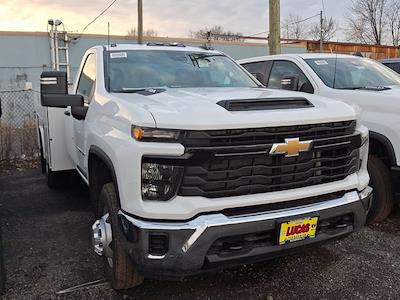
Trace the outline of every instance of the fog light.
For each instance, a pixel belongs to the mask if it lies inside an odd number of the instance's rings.
[[[168,251],[169,245],[169,238],[168,234],[162,233],[151,233],[149,236],[149,254],[153,256],[161,256],[165,255]]]
[[[142,163],[142,196],[144,200],[154,200],[165,201],[170,200],[173,196],[174,198],[179,182],[182,173],[183,167],[179,167],[175,166],[165,165],[154,163]]]

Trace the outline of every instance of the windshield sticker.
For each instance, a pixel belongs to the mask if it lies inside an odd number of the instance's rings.
[[[328,65],[328,62],[325,60],[315,60],[314,63],[319,66],[322,65]]]
[[[118,58],[127,58],[127,52],[112,52],[114,53],[110,53],[110,57],[111,59]]]

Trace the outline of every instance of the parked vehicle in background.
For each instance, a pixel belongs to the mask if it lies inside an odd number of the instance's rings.
[[[379,62],[383,64],[388,67],[394,71],[398,73],[400,73],[400,58],[394,58],[390,59],[380,60]]]
[[[41,77],[41,102],[44,110],[39,115],[39,134],[46,166],[49,186],[62,182],[63,170],[76,170],[89,187],[97,218],[93,226],[93,246],[96,253],[103,256],[107,273],[115,289],[124,289],[140,284],[144,277],[180,277],[224,266],[262,260],[305,246],[345,236],[359,229],[364,225],[372,197],[367,169],[368,147],[368,129],[360,124],[358,111],[343,102],[287,91],[266,90],[246,71],[221,52],[175,44],[149,44],[145,45],[117,45],[93,47],[85,53],[71,95],[67,93],[66,74],[61,72],[44,72]]]
[[[248,71],[256,75],[267,88],[292,90],[329,97],[335,99],[340,99],[348,103],[355,104],[362,108],[362,122],[370,129],[370,144],[369,171],[371,178],[371,184],[374,189],[374,200],[368,218],[371,223],[381,221],[389,215],[393,208],[395,196],[397,200],[400,189],[399,181],[400,167],[400,125],[399,121],[400,107],[399,97],[400,87],[400,79],[399,75],[381,64],[370,59],[347,55],[325,54],[290,54],[252,58],[239,61]]]

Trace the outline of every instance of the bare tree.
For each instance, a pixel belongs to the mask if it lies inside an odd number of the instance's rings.
[[[207,27],[200,29],[196,31],[191,31],[191,35],[193,38],[202,39],[206,39],[209,37],[209,33],[211,34],[211,38],[214,40],[236,41],[242,40],[241,36],[243,35],[240,33],[234,32],[227,30],[225,30],[222,26],[218,25],[216,25],[212,27]]]
[[[301,16],[297,15],[289,15],[284,21],[282,26],[282,30],[288,39],[305,39],[308,31],[309,31],[307,24],[303,21]]]
[[[146,29],[148,30],[144,30],[143,35],[147,37],[155,37],[159,34],[158,33],[156,30],[152,29]],[[133,28],[128,30],[127,35],[133,37],[131,36],[135,36],[135,38],[138,34],[138,32],[136,28]]]
[[[365,43],[372,43],[381,45],[383,41],[383,36],[385,28],[387,22],[386,17],[388,14],[388,6],[389,0],[355,0],[349,8],[349,12],[346,18],[348,23],[347,36],[350,39]]]
[[[400,44],[400,5],[399,0],[392,0],[390,4],[390,9],[388,10],[389,12],[387,16],[388,20],[388,24],[390,32],[392,45],[398,47]]]
[[[335,36],[337,29],[337,24],[334,19],[331,16],[329,19],[325,18],[322,23],[322,38],[324,42],[326,42],[330,40]],[[310,31],[310,34],[313,40],[320,40],[321,36],[321,26],[320,22],[313,24]]]

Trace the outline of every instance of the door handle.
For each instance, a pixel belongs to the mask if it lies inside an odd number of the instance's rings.
[[[64,115],[69,116],[71,115],[70,111],[66,111],[65,110]]]

